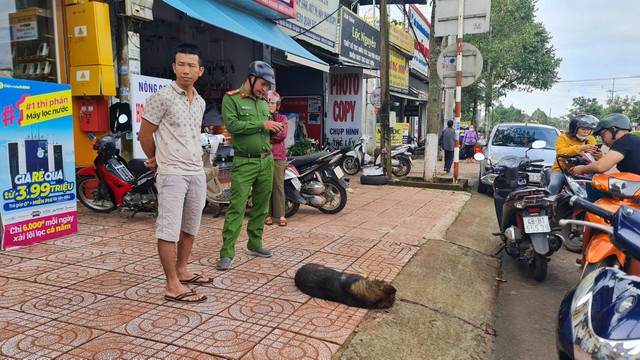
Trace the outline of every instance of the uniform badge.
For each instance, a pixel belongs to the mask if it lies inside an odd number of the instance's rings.
[[[241,98],[245,98],[246,97],[246,93],[245,92],[241,92]]]
[[[234,89],[236,90],[231,90],[226,92],[227,95],[234,95],[240,92],[238,89]]]
[[[242,106],[242,109],[245,110],[250,110],[253,108],[249,106]]]

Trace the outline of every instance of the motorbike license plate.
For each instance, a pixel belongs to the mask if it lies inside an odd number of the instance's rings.
[[[340,167],[336,167],[333,169],[334,173],[338,179],[340,179],[344,177],[344,173],[342,169]]]
[[[293,185],[297,191],[300,191],[301,187],[301,183],[299,179],[297,178],[292,178],[291,181]]]
[[[547,216],[537,216],[533,217],[523,217],[523,220],[525,233],[546,233],[551,232],[549,221]]]
[[[541,174],[539,173],[528,173],[529,179],[530,182],[539,183],[541,182]]]

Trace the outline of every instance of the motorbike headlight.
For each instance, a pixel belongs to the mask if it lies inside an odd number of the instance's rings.
[[[585,305],[587,306],[593,294],[591,292],[592,288],[597,277],[605,268],[600,268],[600,269],[593,271],[585,276],[580,282],[576,288],[572,302],[571,309],[572,313],[575,312],[578,308],[582,309]]]
[[[573,179],[567,176],[566,180],[569,187],[573,193],[575,195],[579,196],[583,198],[587,198],[587,193],[585,189],[581,186]]]

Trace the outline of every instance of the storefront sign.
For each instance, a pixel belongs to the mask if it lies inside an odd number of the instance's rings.
[[[345,8],[341,8],[341,33],[340,56],[359,64],[373,68],[380,68],[380,35],[379,31],[352,12]]]
[[[339,0],[296,0],[296,19],[284,20],[277,21],[279,27],[287,34],[297,39],[303,40],[334,53],[337,53],[337,38],[338,12],[336,11],[340,5]]]
[[[296,18],[296,11],[295,6],[296,0],[253,0],[260,4],[270,8],[291,18]]]
[[[148,97],[162,88],[169,85],[172,81],[172,80],[132,74],[129,76],[131,84],[130,98],[132,110],[135,111],[135,118],[132,124],[133,140],[133,158],[147,158],[138,140],[137,139],[140,129],[145,102]]]
[[[420,106],[418,105],[406,105],[404,109],[404,115],[407,117],[418,117],[419,115],[419,110]]]
[[[401,28],[394,25],[390,25],[389,37],[390,43],[396,46],[400,51],[405,53],[412,56],[414,49],[414,40],[413,36]]]
[[[69,85],[4,78],[0,78],[0,157],[0,187],[2,194],[0,199],[1,229],[0,237],[1,249],[27,245],[59,237],[77,232],[77,217],[75,179],[75,168],[71,90]]]
[[[409,14],[409,19],[412,26],[415,31],[412,35],[416,36],[412,60],[410,62],[410,67],[417,72],[426,78],[428,75],[428,60],[430,55],[429,48],[430,29],[431,27],[429,22],[416,5],[410,5]]]
[[[395,123],[391,128],[391,145],[394,146],[398,145],[403,144],[403,140],[405,140],[408,138],[410,123]],[[381,130],[380,129],[381,124],[376,124],[376,136],[375,140],[376,144],[380,143]]]
[[[391,90],[398,92],[404,93],[408,93],[409,83],[409,73],[407,65],[407,58],[402,54],[390,48],[389,55],[389,85]]]
[[[363,113],[364,97],[364,90],[362,77],[363,73],[362,69],[338,67],[332,67],[330,74],[327,116],[325,123],[325,134],[328,140],[336,146],[354,145],[358,142],[361,135],[361,126]]]

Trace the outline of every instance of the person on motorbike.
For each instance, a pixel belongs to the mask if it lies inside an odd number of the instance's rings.
[[[580,114],[575,116],[570,120],[568,133],[561,134],[556,141],[555,147],[557,155],[573,156],[588,153],[592,154],[596,159],[602,156],[600,149],[596,145],[596,138],[590,134],[600,121],[597,118],[590,115]],[[548,189],[551,194],[557,194],[561,189],[564,183],[564,176],[562,173],[558,158],[556,158],[552,167]],[[566,163],[563,163],[563,168],[567,168]]]
[[[630,132],[631,126],[629,118],[623,114],[616,113],[605,116],[598,124],[592,133],[596,136],[600,136],[604,144],[611,149],[599,160],[588,165],[584,165],[576,166],[571,169],[572,173],[578,175],[593,173],[604,173],[611,170],[615,165],[620,172],[628,172],[636,174],[640,174],[640,146],[640,138]]]

